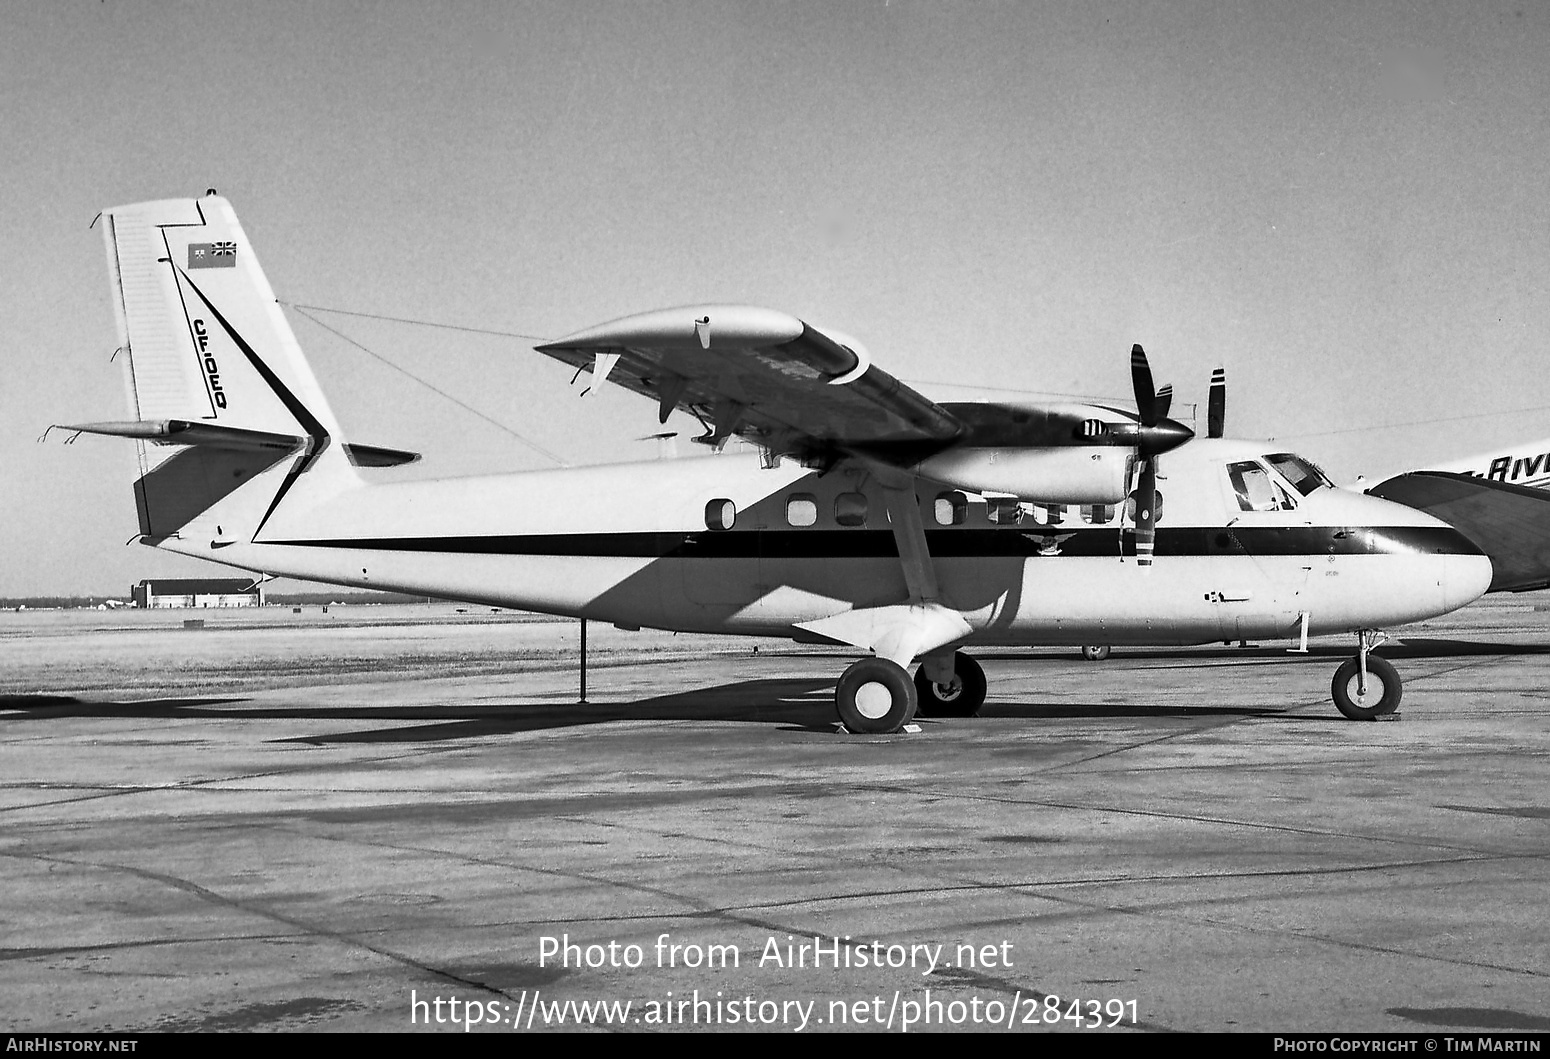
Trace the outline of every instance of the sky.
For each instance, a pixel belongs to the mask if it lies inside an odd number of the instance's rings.
[[[64,0],[0,4],[0,77],[7,148],[0,160],[0,331],[8,348],[0,391],[0,596],[116,594],[143,577],[221,575],[223,568],[137,546],[132,442],[43,432],[52,424],[128,417],[97,211],[108,206],[217,190],[232,202],[281,302],[506,333],[493,335],[316,311],[287,314],[351,440],[423,451],[422,463],[373,475],[429,477],[550,467],[654,458],[655,406],[617,388],[587,397],[532,344],[638,311],[697,302],[763,304],[856,336],[884,370],[945,398],[943,383],[1125,398],[1130,344],[1140,342],[1180,403],[1203,402],[1213,366],[1229,369],[1229,435],[1277,439],[1349,482],[1550,434],[1550,378],[1540,371],[1550,330],[1550,6],[1525,2],[1395,3],[830,3],[168,3]]]

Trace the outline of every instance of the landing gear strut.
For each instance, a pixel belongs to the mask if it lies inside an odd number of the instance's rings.
[[[935,679],[944,675],[928,660],[923,662],[914,677],[914,684],[917,691],[920,715],[928,717],[970,717],[976,714],[986,698],[987,682],[983,669],[975,659],[961,652],[955,652],[951,658],[951,679],[941,684]]]
[[[849,731],[859,734],[890,734],[898,731],[914,717],[918,703],[916,687],[905,669],[892,661],[877,657],[859,659],[845,670],[836,688],[836,707],[841,721]]]
[[[1377,630],[1358,630],[1359,654],[1338,667],[1332,682],[1332,695],[1335,705],[1343,715],[1352,720],[1373,720],[1396,711],[1401,699],[1402,683],[1394,667],[1386,660],[1369,652],[1388,637]]]

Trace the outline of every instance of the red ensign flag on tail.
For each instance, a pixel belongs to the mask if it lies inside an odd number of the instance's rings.
[[[218,241],[211,243],[190,243],[188,249],[188,269],[204,268],[235,267],[237,250],[235,241]]]

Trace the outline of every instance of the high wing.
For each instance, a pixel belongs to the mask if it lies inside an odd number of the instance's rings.
[[[1396,476],[1366,490],[1370,494],[1428,512],[1461,530],[1487,553],[1493,563],[1493,578],[1488,591],[1523,591],[1550,586],[1550,492],[1458,473],[1441,471],[1417,471]]]
[[[819,461],[850,453],[867,453],[889,458],[908,454],[917,458],[946,447],[965,430],[963,423],[950,412],[871,364],[864,350],[784,312],[748,306],[712,305],[660,310],[611,321],[535,348],[540,352],[593,374],[593,386],[609,380],[657,402],[662,423],[675,408],[695,414],[708,429],[702,440],[718,445],[734,434],[754,443],[769,453]]]

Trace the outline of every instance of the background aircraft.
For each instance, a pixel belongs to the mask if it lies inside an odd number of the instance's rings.
[[[1391,665],[1368,652],[1384,627],[1441,614],[1477,598],[1491,578],[1489,561],[1457,530],[1410,508],[1336,488],[1307,460],[1260,444],[1203,438],[1168,416],[1171,388],[1155,389],[1144,351],[1131,351],[1137,411],[1099,404],[1004,401],[936,403],[876,367],[859,343],[776,311],[745,306],[696,306],[630,316],[539,347],[542,352],[654,400],[664,420],[675,407],[700,417],[711,449],[735,435],[755,444],[757,453],[431,481],[367,482],[359,468],[399,466],[415,454],[346,442],[228,202],[213,196],[108,209],[103,224],[135,419],[70,428],[139,440],[142,460],[136,491],[142,543],[259,572],[466,600],[641,626],[843,643],[871,654],[847,667],[835,690],[838,715],[853,732],[895,732],[915,714],[972,715],[987,694],[984,670],[959,648],[974,644],[1093,643],[1174,644],[1352,631],[1358,653],[1335,673],[1332,696],[1347,717],[1371,719],[1397,707],[1401,684]]]
[[[1542,438],[1505,449],[1446,463],[1431,469],[1405,472],[1369,488],[1366,492],[1426,511],[1461,530],[1491,558],[1494,572],[1489,591],[1526,591],[1550,587],[1550,466],[1550,438]]]

